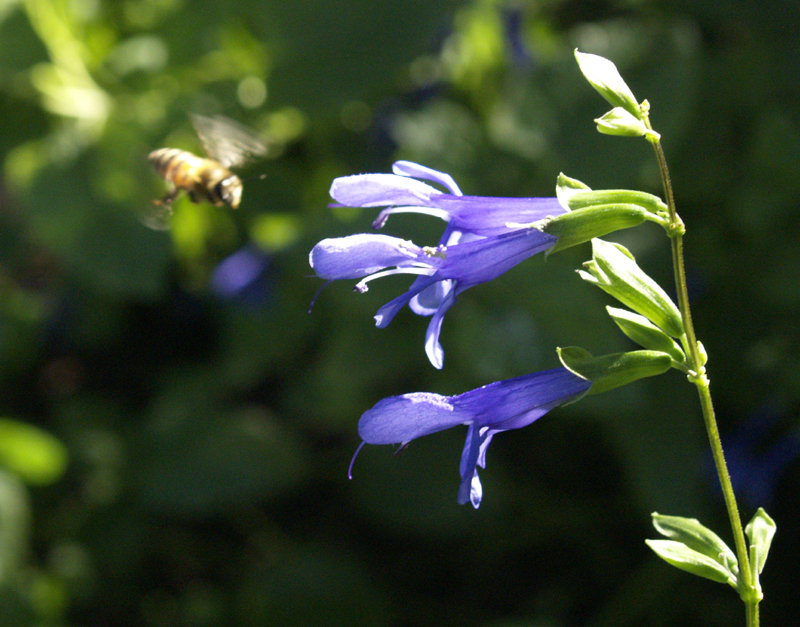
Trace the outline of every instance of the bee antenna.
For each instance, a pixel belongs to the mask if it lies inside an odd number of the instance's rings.
[[[262,180],[266,179],[267,175],[266,173],[262,173],[263,174],[248,177],[242,180],[243,183],[255,179]]]

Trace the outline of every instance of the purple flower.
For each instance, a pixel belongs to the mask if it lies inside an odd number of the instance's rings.
[[[450,238],[453,232],[484,236],[498,235],[550,216],[557,216],[566,212],[555,198],[517,198],[464,196],[450,175],[411,162],[399,161],[393,165],[393,174],[366,174],[341,177],[334,180],[329,193],[341,205],[359,207],[390,207],[381,211],[373,226],[380,229],[391,214],[409,212],[426,214],[442,218],[450,224],[441,243],[456,243]],[[417,179],[428,180],[444,187],[451,193],[445,193]]]
[[[494,435],[499,432],[527,426],[554,408],[578,397],[590,388],[591,383],[574,375],[563,367],[493,383],[456,396],[443,396],[431,393],[412,393],[383,399],[360,417],[358,432],[365,444],[400,444],[404,446],[414,439],[463,424],[469,426],[460,463],[461,481],[458,494],[458,504],[470,502],[476,509],[481,504],[482,492],[477,467],[485,468],[486,451]]]
[[[269,292],[264,280],[267,269],[270,263],[270,257],[253,245],[248,245],[221,261],[214,270],[210,278],[210,290],[221,298],[228,299],[240,298],[245,301],[255,304]]]
[[[408,291],[380,308],[375,317],[377,327],[382,328],[388,325],[400,309],[407,304],[419,315],[433,315],[426,334],[425,350],[434,367],[442,369],[444,354],[439,339],[443,317],[460,293],[472,286],[492,280],[529,257],[554,245],[556,238],[535,229],[520,229],[495,236],[486,237],[455,245],[422,248],[406,240],[379,234],[360,234],[320,241],[309,254],[309,263],[319,277],[329,280],[363,278],[354,288],[359,292],[367,292],[367,283],[376,278],[396,274],[412,274],[419,275]]]

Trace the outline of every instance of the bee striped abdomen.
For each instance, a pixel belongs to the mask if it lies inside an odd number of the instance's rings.
[[[188,189],[197,181],[195,174],[202,166],[205,160],[186,151],[173,148],[161,148],[150,153],[149,160],[160,176],[166,180],[173,183],[177,188]]]

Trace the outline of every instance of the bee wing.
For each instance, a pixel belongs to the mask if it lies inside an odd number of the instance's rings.
[[[191,118],[196,131],[208,156],[227,168],[239,166],[249,161],[267,155],[267,147],[256,135],[254,131],[224,116],[206,117],[192,113]]]
[[[138,211],[138,220],[148,228],[158,231],[165,231],[171,229],[171,219],[173,214],[173,210],[170,203],[165,203],[156,202]]]

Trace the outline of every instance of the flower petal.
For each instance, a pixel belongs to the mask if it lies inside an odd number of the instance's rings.
[[[436,369],[443,369],[444,352],[439,340],[442,325],[445,314],[454,303],[457,290],[452,288],[447,293],[432,318],[426,331],[425,347],[426,353],[431,363]]]
[[[469,417],[452,404],[448,397],[430,393],[411,393],[399,396],[385,398],[361,416],[358,427],[359,436],[368,444],[392,444],[410,441],[419,437],[447,429],[465,422]]]
[[[433,206],[443,210],[450,215],[450,222],[454,228],[486,236],[497,235],[513,229],[509,224],[528,224],[552,216],[560,215],[566,212],[555,197],[510,198],[506,197],[461,196],[445,194],[441,194],[432,198]]]
[[[421,276],[422,282],[416,281],[408,291],[394,299],[380,308],[374,317],[377,328],[385,328],[402,308],[418,293],[426,289],[437,280],[433,277],[429,277]]]
[[[431,195],[441,195],[440,191],[424,183],[407,177],[390,174],[365,174],[340,177],[334,180],[329,192],[332,198],[343,205],[354,207],[371,207],[395,205],[429,206]]]
[[[486,282],[496,278],[526,259],[553,246],[557,239],[534,228],[516,230],[498,235],[447,247],[441,252],[444,259],[434,276],[438,279],[457,279],[462,285],[461,291],[467,287]]]
[[[495,431],[521,428],[528,425],[555,407],[570,401],[590,388],[591,382],[580,378],[562,367],[500,381],[466,392],[452,399],[453,404],[467,414],[471,415],[476,424],[490,427]]]
[[[360,278],[389,267],[412,265],[425,258],[422,249],[408,241],[393,237],[375,234],[357,234],[345,237],[325,239],[315,245],[309,255],[309,263],[319,277],[330,280]]]
[[[458,503],[463,505],[469,502],[477,509],[482,499],[482,487],[477,470],[477,464],[480,453],[481,445],[480,429],[474,425],[470,425],[467,434],[464,448],[462,452],[459,471],[462,479],[459,486],[458,497]]]
[[[460,196],[463,194],[452,177],[448,174],[408,161],[398,161],[394,163],[392,168],[394,173],[402,176],[413,177],[434,182],[439,184],[448,189],[454,195]]]
[[[366,443],[377,444],[407,443],[416,438],[462,424],[469,426],[459,468],[461,479],[457,501],[462,504],[469,502],[476,508],[481,504],[482,490],[477,468],[485,467],[487,449],[495,434],[505,430],[524,427],[557,406],[572,400],[589,389],[592,383],[577,377],[562,367],[489,384],[463,394],[449,397],[428,393],[415,393],[383,399],[372,408],[363,414],[359,422],[359,434]]]
[[[438,310],[444,298],[452,289],[453,281],[449,279],[433,283],[417,294],[410,300],[409,305],[413,312],[421,316],[431,316]],[[426,277],[418,277],[415,281],[419,281]]]

